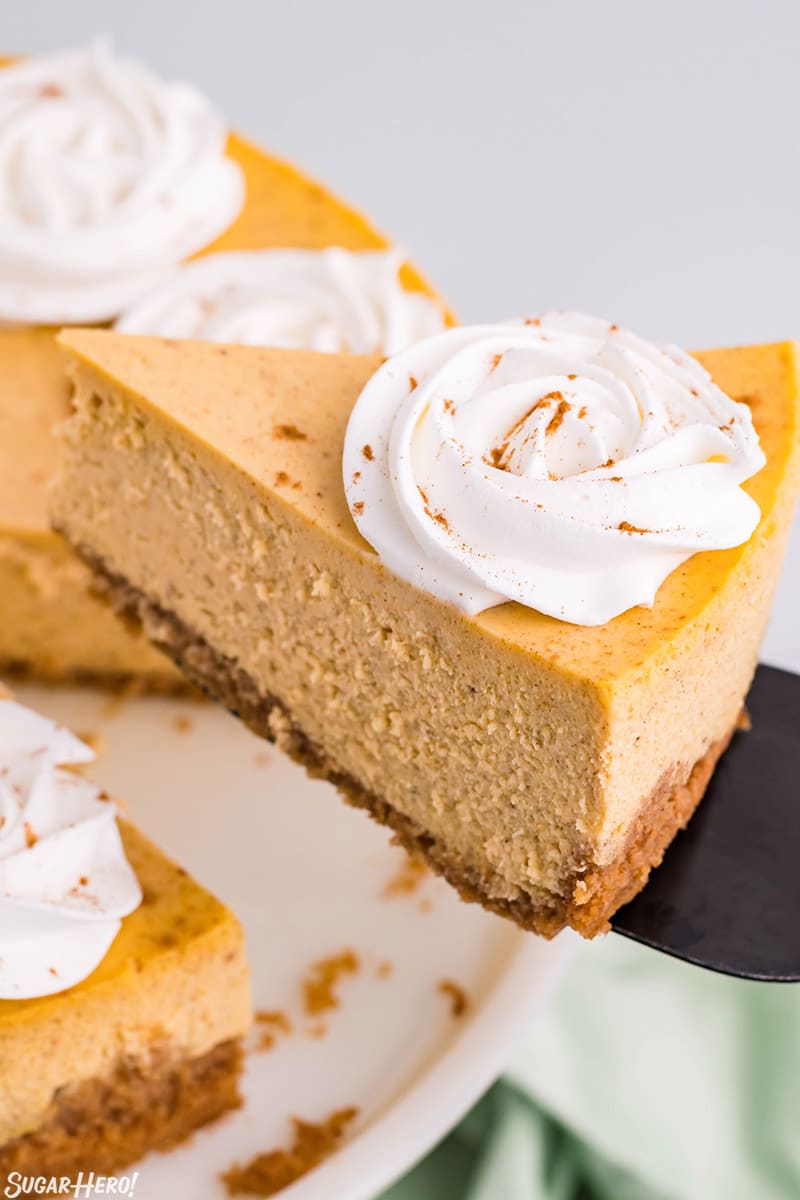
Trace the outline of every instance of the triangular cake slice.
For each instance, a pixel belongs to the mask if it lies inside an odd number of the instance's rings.
[[[779,570],[799,483],[798,386],[795,351],[791,344],[714,351],[698,355],[725,392],[750,406],[768,464],[744,486],[761,507],[761,522],[750,540],[735,549],[695,555],[668,577],[651,609],[635,608],[605,625],[580,628],[509,603],[469,618],[390,573],[358,534],[347,507],[341,476],[342,446],[349,413],[377,362],[353,357],[121,337],[109,332],[77,330],[61,336],[74,370],[77,413],[67,426],[64,466],[52,500],[56,526],[103,579],[119,608],[135,616],[193,680],[389,826],[469,898],[549,936],[568,923],[587,936],[603,930],[617,907],[637,892],[701,797],[714,766],[740,720]]]

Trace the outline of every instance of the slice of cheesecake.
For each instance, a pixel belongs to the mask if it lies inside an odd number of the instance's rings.
[[[1,694],[0,699],[0,1161],[0,1186],[18,1176],[75,1177],[83,1170],[107,1175],[151,1151],[172,1145],[239,1103],[240,1042],[250,1023],[249,979],[242,930],[234,915],[118,815],[117,806],[80,773],[94,753],[68,731]]]
[[[241,1040],[250,1024],[249,980],[242,931],[235,916],[126,822],[122,822],[123,845],[145,895],[142,905],[123,921],[122,929],[102,963],[87,979],[65,992],[32,999],[0,1001],[0,1182],[15,1170],[25,1175],[70,1176],[89,1170],[103,1175],[121,1169],[155,1149],[165,1149],[185,1139],[198,1128],[240,1104],[238,1085],[242,1061]]]
[[[590,936],[607,928],[611,913],[639,890],[676,831],[688,820],[741,716],[787,539],[800,473],[797,365],[792,344],[707,352],[698,356],[725,392],[749,405],[768,464],[743,486],[761,508],[754,536],[736,548],[695,555],[668,575],[652,608],[637,607],[600,626],[572,625],[510,602],[469,617],[388,571],[355,529],[342,484],[342,449],[350,410],[378,364],[372,359],[120,337],[103,331],[72,331],[61,336],[74,372],[77,413],[66,428],[64,464],[53,497],[54,524],[104,581],[118,608],[141,619],[149,635],[194,681],[390,827],[408,848],[420,853],[467,897],[549,936],[567,924]]]
[[[105,1175],[129,1165],[152,1150],[168,1148],[240,1103],[238,1086],[242,1059],[241,1040],[250,1024],[249,979],[242,931],[235,916],[125,821],[120,824],[126,855],[143,889],[143,904],[127,918],[101,965],[85,981],[59,994],[19,1000],[0,1000],[0,1183],[13,1171],[26,1175],[71,1176],[86,1170]]]
[[[94,752],[65,728],[14,702],[0,684],[0,1145],[0,1187],[26,1176],[43,1177],[42,1184],[92,1171],[103,1175],[124,1167],[151,1150],[169,1147],[228,1110],[239,1106],[240,1042],[250,1023],[249,979],[242,931],[237,918],[118,814],[117,806],[81,773]]]

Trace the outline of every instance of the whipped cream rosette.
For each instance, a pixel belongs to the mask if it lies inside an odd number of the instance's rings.
[[[651,605],[664,578],[695,552],[733,547],[749,539],[760,517],[759,507],[740,486],[766,462],[748,408],[725,395],[698,362],[674,346],[657,347],[607,322],[578,314],[553,311],[524,322],[457,328],[431,338],[388,360],[368,383],[349,418],[343,464],[345,491],[357,527],[388,567],[411,582],[471,614],[510,600],[572,623],[597,626],[637,605]]]
[[[123,332],[329,352],[392,354],[444,328],[442,308],[428,296],[404,289],[399,276],[406,256],[399,250],[351,252],[336,247],[323,250],[287,249],[233,252],[207,256],[180,268],[154,292],[121,316],[115,327]]]
[[[125,856],[113,804],[101,798],[97,788],[66,766],[92,761],[94,752],[70,732],[11,700],[0,700],[0,999],[22,999],[57,993],[82,981],[99,965],[120,929],[121,919],[137,908],[142,897],[138,882]]]
[[[0,70],[0,321],[38,324],[93,322],[108,320],[156,284],[169,268],[211,242],[235,219],[244,202],[244,181],[239,167],[224,154],[228,128],[200,91],[186,84],[163,82],[138,63],[116,56],[106,42],[99,41],[86,48],[24,60]]]

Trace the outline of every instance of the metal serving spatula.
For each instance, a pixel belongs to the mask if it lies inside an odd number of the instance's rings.
[[[684,832],[678,835],[642,893],[615,915],[611,926],[617,932],[670,955],[713,970],[745,978],[772,981],[800,981],[800,676],[760,665],[747,701],[753,729],[737,735],[721,760],[699,809]]]

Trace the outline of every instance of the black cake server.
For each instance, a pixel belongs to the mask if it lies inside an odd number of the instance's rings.
[[[702,802],[687,828],[677,836],[643,891],[613,916],[612,928],[618,933],[688,962],[733,976],[764,981],[800,981],[800,676],[763,665],[759,667],[746,703],[753,728],[737,734],[719,763]]]

